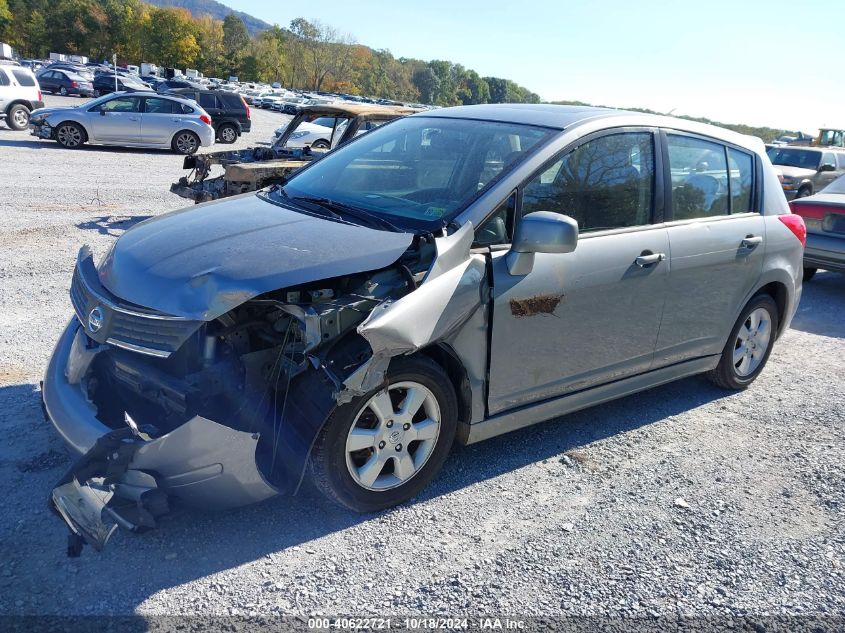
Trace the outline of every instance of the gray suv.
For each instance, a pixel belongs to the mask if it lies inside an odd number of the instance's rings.
[[[769,158],[780,174],[783,191],[788,200],[810,196],[816,193],[845,173],[845,151],[837,149],[794,146],[775,146],[767,150]]]
[[[29,123],[30,115],[33,110],[44,106],[42,93],[36,78],[29,69],[12,63],[0,63],[0,120],[13,130],[25,130]]]
[[[297,491],[306,476],[330,498],[356,511],[374,511],[411,499],[438,473],[454,441],[472,443],[683,377],[702,373],[724,389],[745,389],[759,376],[779,335],[788,327],[800,298],[804,223],[788,207],[762,141],[690,121],[619,111],[546,105],[490,105],[439,109],[392,121],[305,166],[280,186],[159,216],[127,230],[97,267],[86,247],[80,252],[69,293],[75,314],[58,342],[43,381],[44,411],[79,460],[53,490],[51,503],[71,528],[71,540],[101,548],[116,524],[134,530],[152,527],[174,499],[205,508],[226,508]]]

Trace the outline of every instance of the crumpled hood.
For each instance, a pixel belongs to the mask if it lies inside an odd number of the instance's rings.
[[[774,165],[775,169],[780,172],[784,176],[799,179],[807,178],[816,174],[816,170],[782,165]]]
[[[77,109],[75,106],[56,106],[54,107],[49,107],[39,108],[32,111],[29,118],[41,117],[39,116],[49,116],[56,113],[60,112],[64,112],[73,111]]]
[[[119,299],[170,314],[200,320],[212,320],[249,299],[266,292],[322,279],[379,269],[394,263],[411,244],[413,234],[382,231],[307,215],[266,201],[254,194],[246,194],[165,214],[138,224],[120,237],[100,267],[99,275],[102,284]]]

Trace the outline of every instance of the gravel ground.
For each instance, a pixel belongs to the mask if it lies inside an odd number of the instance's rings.
[[[219,515],[183,512],[167,519],[157,531],[142,535],[117,534],[101,555],[87,549],[79,560],[65,558],[66,528],[46,510],[47,496],[69,459],[40,412],[38,382],[53,345],[71,312],[67,291],[77,248],[88,242],[99,258],[120,233],[144,217],[184,206],[167,188],[181,173],[181,158],[168,152],[88,147],[73,152],[0,126],[0,241],[0,481],[5,483],[0,521],[0,615],[19,614],[242,614],[475,614],[735,617],[777,615],[845,616],[845,429],[845,276],[822,272],[808,285],[793,328],[778,342],[762,377],[744,393],[725,393],[699,378],[688,379],[470,447],[456,447],[441,476],[419,499],[394,510],[362,517],[337,508],[310,492]],[[253,132],[239,140],[238,147],[268,140],[281,115],[255,111]],[[48,105],[80,100],[48,97]]]

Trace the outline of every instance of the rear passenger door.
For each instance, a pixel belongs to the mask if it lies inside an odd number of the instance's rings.
[[[199,95],[198,103],[203,110],[210,116],[215,127],[223,117],[224,113],[223,106],[218,96],[212,93],[204,93],[200,92]]]
[[[669,276],[667,231],[660,221],[663,197],[655,183],[660,182],[660,154],[655,152],[653,130],[625,129],[588,137],[542,167],[521,189],[521,216],[536,211],[548,211],[570,216],[579,222],[579,241],[574,252],[564,254],[536,253],[532,270],[525,276],[510,275],[503,250],[493,254],[493,314],[488,405],[491,414],[597,385],[649,370],[652,363]],[[505,147],[494,156],[504,164],[512,160]],[[488,220],[476,235],[487,232]]]
[[[751,152],[703,137],[665,130],[661,134],[664,144],[667,187],[667,224],[670,248],[670,269],[669,288],[655,355],[655,367],[668,365],[688,359],[720,353],[748,294],[752,291],[761,273],[765,246],[765,223],[759,212],[759,197],[756,159]]]
[[[169,144],[174,134],[181,129],[181,104],[172,100],[161,97],[145,97],[144,102],[144,109],[141,120],[141,140],[145,143],[161,145]]]

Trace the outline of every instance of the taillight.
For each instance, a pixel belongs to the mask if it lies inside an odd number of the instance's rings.
[[[246,116],[249,121],[251,117],[250,108],[243,96],[240,96],[241,100],[243,104],[246,109]]]
[[[780,221],[791,231],[800,242],[802,246],[806,246],[806,235],[807,237],[806,227],[803,218],[799,215],[792,213],[777,216]]]
[[[212,121],[210,117],[206,114],[202,114],[200,117],[200,120],[205,123],[209,125],[211,125]]]
[[[805,218],[809,218],[823,220],[827,214],[841,215],[845,214],[845,205],[841,206],[821,204],[805,203],[794,200],[788,203],[792,212]]]
[[[38,93],[38,99],[36,99],[40,102],[43,101],[43,97],[42,92],[39,88]]]
[[[76,81],[71,81],[71,87],[76,88],[78,87],[78,82]]]

